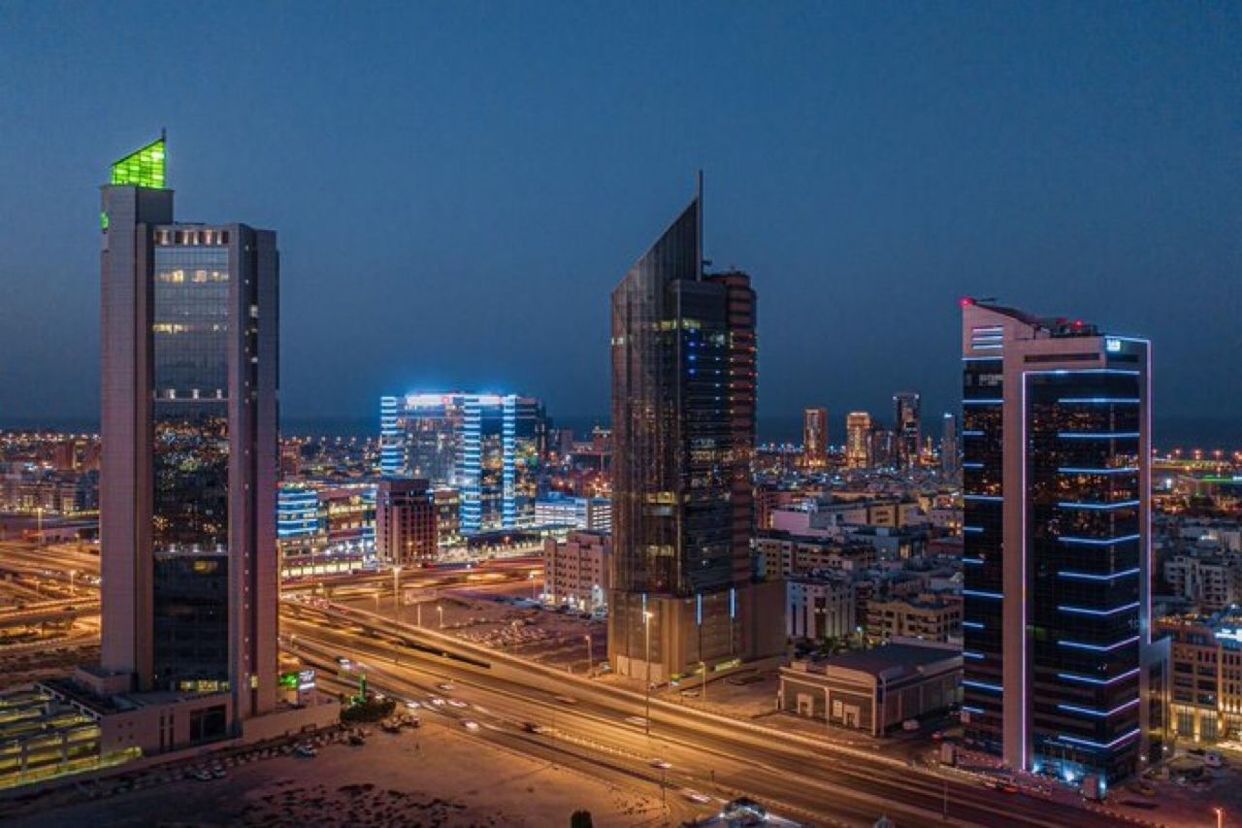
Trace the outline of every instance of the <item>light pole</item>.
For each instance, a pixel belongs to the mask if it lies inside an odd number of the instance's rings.
[[[587,675],[590,675],[592,668],[592,640],[591,635],[587,634],[584,637],[586,645],[587,659]]]
[[[70,569],[68,575],[69,573],[69,590],[71,598],[74,594],[74,579],[76,574],[76,570]]]
[[[439,617],[439,628],[443,630],[444,624],[443,608],[441,604],[436,607]]]
[[[43,545],[43,533],[42,529],[43,517],[43,507],[41,506],[36,507],[37,517],[37,546],[41,548]]]
[[[416,626],[421,628],[421,601],[416,603]]]
[[[650,737],[650,705],[651,683],[650,638],[650,624],[653,614],[651,611],[643,611],[645,635],[646,688],[645,699],[645,713],[644,722],[646,735]]]
[[[700,659],[699,664],[701,671],[701,700],[706,702],[707,698],[707,673],[705,661],[701,660]]]
[[[401,570],[401,566],[394,564],[393,571],[394,616],[394,622],[400,625],[400,604],[399,577]]]
[[[537,599],[536,590],[535,572],[531,570],[528,576],[528,580],[531,582],[532,596],[532,600]]]
[[[1216,824],[1217,828],[1223,828],[1223,822],[1224,812],[1223,808],[1218,806],[1213,809],[1216,816]]]

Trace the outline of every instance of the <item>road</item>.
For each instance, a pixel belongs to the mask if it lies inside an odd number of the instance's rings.
[[[991,790],[974,783],[947,780],[881,757],[796,737],[784,732],[728,720],[658,701],[651,703],[651,736],[645,734],[643,698],[631,693],[554,674],[542,668],[479,649],[428,630],[418,630],[364,613],[290,607],[281,624],[295,651],[314,656],[321,669],[341,654],[364,663],[370,680],[395,692],[426,693],[440,681],[451,680],[459,697],[503,715],[506,720],[532,723],[553,728],[548,736],[600,756],[615,756],[632,772],[656,758],[670,762],[669,783],[677,788],[750,794],[795,818],[818,824],[869,825],[883,813],[904,826],[944,825],[941,815],[947,804],[949,824],[991,826],[1120,826],[1128,823],[1054,802]],[[557,699],[572,696],[572,704]]]

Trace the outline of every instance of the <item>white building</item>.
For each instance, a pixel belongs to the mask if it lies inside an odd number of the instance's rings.
[[[611,501],[607,498],[592,498],[568,496],[558,493],[552,493],[535,501],[535,526],[540,527],[565,526],[575,529],[604,532],[611,532]]]
[[[856,625],[854,589],[849,578],[825,573],[817,573],[813,575],[792,577],[786,581],[787,604],[786,623],[788,636],[795,638],[822,639],[844,637],[854,633]]]
[[[552,604],[566,604],[580,609],[593,611],[606,606],[606,597],[610,584],[611,536],[605,533],[589,531],[574,531],[563,542],[550,538],[545,541],[544,553],[545,573],[545,599]]]

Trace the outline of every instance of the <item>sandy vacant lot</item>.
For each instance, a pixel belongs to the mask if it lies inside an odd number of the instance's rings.
[[[427,724],[420,730],[391,735],[376,731],[364,746],[331,745],[314,758],[282,757],[233,768],[226,779],[207,782],[182,780],[89,802],[67,802],[67,794],[40,803],[38,812],[5,815],[0,809],[0,819],[24,826],[114,828],[122,826],[529,826],[568,826],[574,809],[588,808],[596,826],[653,826],[667,824],[658,799],[641,795],[475,740],[447,725]]]

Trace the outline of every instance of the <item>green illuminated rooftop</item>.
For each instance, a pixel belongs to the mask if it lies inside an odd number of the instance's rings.
[[[162,134],[160,138],[112,164],[111,185],[132,186],[155,189],[164,189],[166,182],[166,139]]]

